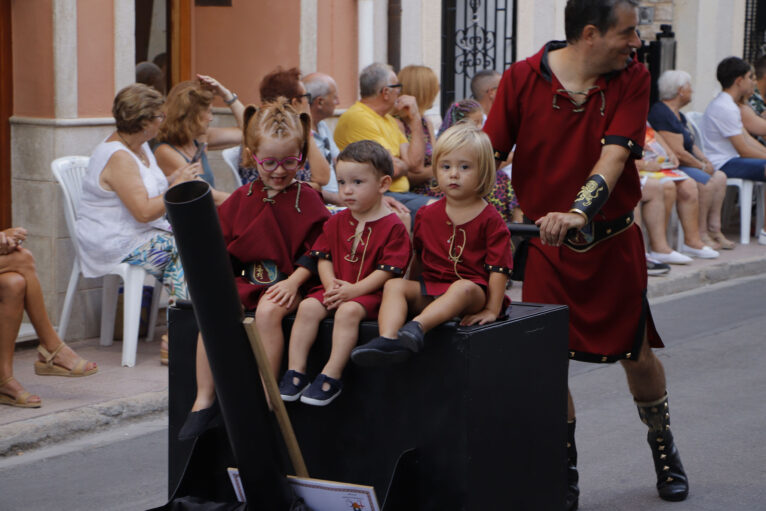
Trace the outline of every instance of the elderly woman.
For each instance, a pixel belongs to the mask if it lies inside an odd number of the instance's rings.
[[[241,143],[242,135],[242,119],[244,108],[237,95],[232,93],[215,79],[204,75],[197,75],[197,80],[181,82],[171,89],[165,105],[166,119],[160,127],[155,156],[160,167],[167,177],[186,165],[199,161],[201,165],[202,173],[200,177],[213,187],[215,186],[214,177],[207,158],[207,150],[223,149]],[[231,128],[209,127],[213,119],[212,103],[215,96],[219,96],[231,110],[239,128]],[[230,194],[213,189],[212,195],[216,205],[220,205]]]
[[[735,245],[721,233],[721,211],[726,189],[726,176],[721,170],[716,170],[695,142],[694,138],[687,125],[686,118],[679,110],[691,102],[692,94],[691,77],[687,72],[676,70],[668,70],[662,73],[658,82],[660,100],[652,106],[648,118],[649,123],[660,135],[677,157],[680,164],[679,168],[697,182],[699,194],[699,231],[702,242],[714,249],[732,249]]]
[[[162,196],[169,186],[197,178],[203,172],[199,162],[187,164],[176,169],[168,177],[162,172],[147,142],[156,136],[164,119],[162,94],[150,87],[142,84],[132,84],[117,92],[112,109],[117,129],[97,146],[92,154],[84,180],[80,207],[76,224],[76,241],[80,246],[82,272],[87,277],[101,277],[117,264],[123,262],[142,267],[164,284],[172,300],[187,298],[187,290],[174,239],[165,216],[165,209]]]
[[[38,359],[34,366],[37,375],[69,376],[90,376],[98,371],[96,364],[82,359],[59,338],[50,321],[44,304],[42,290],[36,271],[34,258],[30,252],[21,246],[27,235],[26,229],[18,227],[0,231],[0,404],[28,408],[36,408],[41,406],[42,402],[39,396],[30,393],[13,377],[13,358],[15,343],[25,309],[39,338]]]

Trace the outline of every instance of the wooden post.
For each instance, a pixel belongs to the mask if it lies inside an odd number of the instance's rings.
[[[293,466],[298,477],[308,478],[309,475],[282,398],[279,392],[275,376],[272,372],[268,358],[262,344],[253,318],[248,317],[242,321],[248,336],[269,401],[276,416]]]

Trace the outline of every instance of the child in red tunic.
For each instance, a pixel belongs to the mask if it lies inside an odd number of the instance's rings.
[[[244,146],[243,157],[257,166],[260,179],[236,190],[219,208],[219,217],[226,246],[231,257],[240,299],[245,309],[255,309],[255,321],[274,373],[279,370],[284,344],[282,320],[288,313],[295,311],[300,301],[300,289],[311,277],[315,265],[308,252],[320,233],[325,220],[330,216],[318,193],[306,184],[295,180],[295,175],[306,160],[310,121],[307,115],[298,113],[282,99],[262,105],[259,111],[250,106],[245,112]],[[197,396],[190,415],[178,437],[184,438],[192,437],[202,432],[216,414],[214,385],[201,337],[197,346]]]
[[[456,316],[462,316],[461,325],[485,324],[496,320],[507,305],[505,288],[512,265],[510,234],[498,212],[483,199],[495,183],[495,167],[489,138],[473,125],[459,124],[447,130],[437,142],[434,152],[434,167],[438,185],[445,195],[442,199],[418,210],[413,233],[415,252],[422,266],[420,280],[392,279],[386,283],[379,315],[379,337],[353,350],[352,359],[360,365],[381,365],[402,361],[421,350],[425,332]],[[418,314],[405,324],[408,311]]]
[[[403,275],[407,268],[411,252],[411,244],[406,227],[382,200],[391,182],[393,171],[393,162],[389,153],[379,143],[365,140],[350,144],[339,154],[336,168],[340,199],[348,208],[333,216],[325,223],[322,234],[313,245],[311,255],[319,259],[317,265],[322,285],[315,287],[299,305],[290,340],[288,369],[280,383],[280,391],[283,401],[294,401],[298,399],[307,404],[322,406],[329,404],[342,392],[341,374],[358,339],[359,323],[364,319],[377,319],[384,283],[396,275]],[[320,322],[334,313],[334,321],[330,359],[311,385],[305,372],[308,353],[316,338]]]

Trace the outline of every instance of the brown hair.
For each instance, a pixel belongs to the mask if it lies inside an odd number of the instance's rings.
[[[400,70],[397,78],[402,85],[402,94],[414,96],[419,110],[422,114],[432,106],[439,92],[439,82],[437,77],[433,70],[427,66],[415,65],[409,65]]]
[[[278,66],[276,70],[266,75],[262,80],[259,86],[259,90],[262,103],[273,101],[282,96],[286,97],[290,100],[296,98],[302,94],[300,84],[301,74],[299,69],[295,67],[285,70]]]
[[[245,110],[243,136],[245,150],[242,153],[242,166],[253,167],[252,155],[256,154],[259,146],[264,137],[283,139],[287,142],[295,141],[300,149],[301,155],[301,165],[306,162],[311,125],[309,115],[304,113],[299,114],[284,97],[280,97],[275,100],[264,103],[259,109],[250,104]]]
[[[352,143],[345,147],[340,153],[337,158],[337,162],[355,162],[371,165],[378,177],[389,176],[393,176],[393,161],[391,155],[384,147],[377,142],[370,140],[361,140]]]
[[[162,95],[155,89],[144,84],[136,83],[125,87],[118,92],[114,99],[112,111],[116,124],[117,130],[128,134],[136,133],[144,129],[144,123],[149,121],[161,109],[164,102]]]
[[[490,193],[496,181],[496,172],[492,146],[487,134],[471,124],[465,123],[458,123],[446,130],[438,139],[433,151],[433,168],[438,169],[439,161],[448,153],[462,147],[468,147],[473,150],[479,174],[479,181],[476,192],[479,196],[484,197]]]
[[[166,103],[166,120],[161,126],[157,138],[158,142],[164,142],[174,145],[184,145],[194,138],[201,128],[203,121],[202,116],[211,104],[214,96],[212,92],[202,88],[198,81],[183,81],[172,88],[168,95]]]

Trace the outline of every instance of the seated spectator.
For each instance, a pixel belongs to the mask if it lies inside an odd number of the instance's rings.
[[[337,205],[341,204],[338,195],[338,185],[334,167],[336,158],[340,152],[335,143],[330,129],[324,120],[334,115],[335,109],[339,103],[337,85],[334,79],[326,74],[315,72],[303,77],[303,83],[310,98],[310,112],[312,124],[312,135],[320,152],[328,163],[330,170],[329,182],[321,188],[324,202]]]
[[[242,134],[241,128],[222,128],[209,126],[213,119],[212,102],[215,96],[219,96],[230,108],[239,126],[241,127],[244,108],[237,95],[232,93],[212,77],[197,74],[197,80],[181,82],[171,89],[165,107],[166,117],[157,137],[158,144],[154,152],[159,167],[166,176],[170,176],[178,170],[199,161],[202,171],[201,176],[211,187],[215,187],[215,180],[207,158],[207,149],[215,150],[233,146],[241,142]],[[216,205],[220,205],[230,194],[212,188],[212,195]]]
[[[411,65],[403,68],[398,75],[399,81],[402,85],[402,94],[415,97],[421,120],[424,142],[424,159],[419,167],[410,169],[407,176],[413,193],[423,194],[426,188],[430,186],[433,177],[432,166],[432,155],[435,138],[433,128],[425,117],[426,111],[431,108],[439,92],[439,83],[436,74],[427,66]],[[412,139],[412,132],[408,124],[400,121],[400,127],[404,132],[409,143]]]
[[[636,162],[637,167],[642,175],[652,175],[667,170],[672,170],[667,175],[653,176],[665,180],[671,180],[677,188],[677,199],[676,208],[678,216],[684,231],[684,239],[682,245],[681,252],[688,256],[706,259],[717,258],[719,253],[703,243],[700,235],[699,224],[699,193],[695,182],[682,172],[678,171],[678,161],[677,157],[666,143],[651,127],[647,125],[643,159]],[[652,257],[664,263],[673,263],[670,255],[659,252],[653,252]],[[669,208],[666,213],[666,225],[669,220],[671,211]]]
[[[723,89],[710,103],[704,113],[700,128],[707,154],[714,167],[721,169],[729,178],[739,178],[762,182],[766,180],[766,149],[744,130],[741,111],[738,106],[744,97],[749,97],[753,91],[754,74],[748,63],[737,57],[728,57],[719,63],[717,70],[717,78]],[[761,231],[758,235],[758,243],[766,246],[766,231]],[[750,198],[743,198],[744,205]]]
[[[644,227],[648,236],[647,265],[666,264],[686,264],[691,263],[693,259],[672,249],[668,242],[667,235],[667,228],[669,216],[676,201],[676,187],[673,181],[654,178],[644,174],[641,178],[642,184],[642,197],[635,210],[636,223]],[[645,160],[636,160],[638,170],[647,168]]]
[[[679,110],[691,102],[692,95],[691,78],[687,72],[675,70],[666,70],[661,76],[658,83],[660,101],[656,102],[650,110],[648,118],[650,124],[659,134],[678,158],[680,163],[680,169],[697,182],[699,197],[699,231],[702,242],[714,249],[733,249],[735,244],[726,238],[721,231],[721,212],[726,190],[726,175],[715,168],[696,143],[683,115]]]
[[[412,214],[431,199],[411,192],[407,175],[410,170],[419,168],[424,160],[425,146],[420,115],[415,99],[411,96],[400,95],[401,84],[390,66],[379,63],[372,63],[360,72],[360,89],[361,99],[353,105],[340,117],[334,133],[335,142],[341,151],[352,142],[360,140],[372,140],[381,144],[392,155],[394,163],[394,179],[387,194],[404,204]],[[396,113],[401,120],[410,127],[412,138],[409,142],[400,129],[392,113]]]
[[[18,227],[0,231],[0,404],[26,408],[39,408],[42,403],[41,398],[28,392],[13,376],[13,358],[16,340],[25,310],[40,340],[38,361],[34,363],[35,373],[39,375],[66,376],[90,376],[98,371],[97,365],[81,358],[59,338],[50,321],[44,303],[42,289],[36,271],[34,258],[30,252],[21,246],[27,235],[26,229]]]
[[[482,119],[482,127],[486,119],[488,114],[494,101],[502,75],[493,69],[486,69],[476,73],[473,77],[470,84],[472,96],[481,106],[483,114]]]
[[[766,103],[762,95],[761,91],[766,91],[766,54],[757,59],[754,64],[754,71],[756,80],[756,84],[753,92],[748,101],[749,104],[759,117],[766,118]]]
[[[292,106],[300,113],[310,115],[310,105],[313,99],[301,81],[300,71],[296,68],[285,70],[279,67],[262,79],[259,89],[262,103],[272,102],[281,97],[288,98]],[[330,166],[317,144],[312,135],[310,139],[304,167],[298,171],[297,179],[309,183],[316,191],[321,191],[321,187],[327,185],[330,179]]]
[[[136,65],[136,83],[142,83],[153,87],[164,95],[166,89],[165,80],[165,76],[162,70],[155,64],[151,62],[145,61]]]
[[[132,84],[117,92],[112,109],[117,128],[93,150],[84,179],[74,242],[80,244],[81,268],[84,277],[93,278],[105,275],[117,264],[123,262],[141,267],[164,284],[172,301],[188,298],[183,271],[169,223],[165,219],[164,192],[172,185],[199,178],[204,173],[200,162],[185,164],[166,176],[160,168],[147,143],[158,134],[165,115],[162,111],[163,97],[157,90],[143,84]]]

